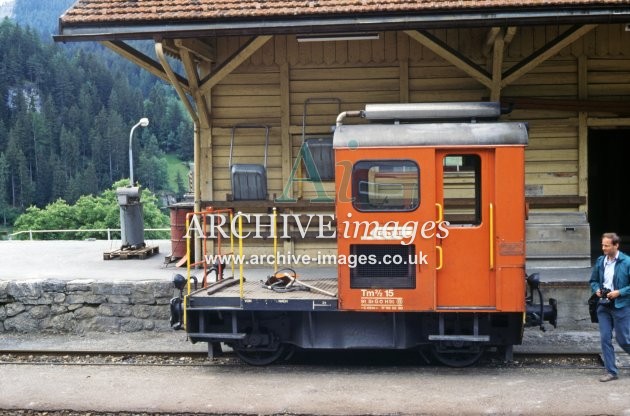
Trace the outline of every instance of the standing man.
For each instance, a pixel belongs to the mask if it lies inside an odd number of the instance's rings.
[[[598,257],[592,271],[591,277],[589,282],[593,293],[600,297],[597,313],[599,324],[601,346],[607,374],[600,378],[601,383],[618,379],[618,369],[616,365],[614,348],[612,343],[613,329],[614,328],[617,342],[625,352],[630,353],[630,257],[619,250],[620,237],[615,233],[604,233],[601,238],[603,255]]]

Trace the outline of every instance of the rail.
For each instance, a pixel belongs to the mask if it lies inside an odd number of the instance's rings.
[[[33,234],[54,233],[72,233],[95,232],[106,232],[108,241],[112,240],[111,235],[113,233],[121,233],[121,229],[105,228],[103,229],[62,229],[40,230],[25,230],[12,233],[8,234],[8,239],[13,241],[13,237],[21,235],[28,234],[29,236],[29,240],[33,240]],[[145,231],[170,231],[170,228],[146,228]]]

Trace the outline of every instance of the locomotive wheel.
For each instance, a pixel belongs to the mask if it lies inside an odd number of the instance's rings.
[[[285,354],[287,349],[285,344],[279,344],[277,348],[272,350],[266,349],[257,349],[253,348],[241,349],[235,349],[235,353],[240,359],[248,364],[256,366],[263,366],[271,364],[283,357]]]
[[[296,351],[296,347],[294,345],[290,344],[283,344],[284,348],[284,354],[281,359],[283,360],[281,361],[290,361],[294,355]]]
[[[432,349],[433,356],[442,364],[451,367],[461,368],[470,366],[476,363],[484,354],[484,349],[480,347],[479,348],[465,349],[449,348],[447,349],[438,347],[434,345]]]

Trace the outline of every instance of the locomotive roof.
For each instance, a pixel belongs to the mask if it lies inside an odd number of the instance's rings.
[[[365,110],[361,112],[361,116],[370,120],[408,120],[453,119],[467,120],[470,119],[497,119],[501,113],[500,102],[428,102],[426,103],[410,103],[366,104]]]
[[[527,124],[522,122],[489,122],[477,123],[447,122],[437,123],[415,123],[387,124],[381,123],[346,125],[338,125],[334,132],[333,148],[351,148],[349,149],[376,147],[445,146],[491,146],[524,145],[528,144],[528,133]]]

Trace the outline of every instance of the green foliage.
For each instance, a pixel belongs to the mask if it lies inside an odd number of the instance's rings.
[[[19,21],[26,23],[31,27],[38,28],[41,33],[42,37],[49,37],[57,31],[57,23],[56,19],[51,19],[51,16],[60,16],[65,10],[71,6],[74,0],[15,0],[13,13]]]
[[[110,188],[96,196],[90,195],[81,196],[74,205],[70,205],[62,199],[57,200],[42,209],[34,206],[27,208],[25,212],[16,219],[13,232],[33,230],[85,230],[85,232],[49,233],[35,233],[32,238],[49,240],[58,239],[83,239],[88,237],[107,238],[107,232],[95,232],[87,230],[104,229],[120,229],[120,210],[117,200],[116,189],[128,185],[129,179],[122,179],[113,184]],[[161,212],[158,206],[156,196],[149,190],[143,188],[141,196],[144,220],[144,228],[169,228],[169,217]],[[152,239],[164,239],[169,237],[169,231],[146,232],[146,236]],[[21,234],[21,239],[27,239],[28,235]]]
[[[84,195],[95,195],[107,189],[113,182],[129,176],[129,136],[131,127],[142,117],[150,117],[150,126],[135,130],[133,142],[134,175],[142,184],[155,193],[163,191],[177,192],[177,186],[168,178],[165,154],[175,154],[186,161],[192,159],[192,122],[171,87],[155,77],[96,44],[53,44],[48,34],[43,36],[27,25],[45,31],[56,27],[59,14],[69,6],[72,0],[17,0],[14,12],[19,25],[7,19],[0,22],[0,224],[11,223],[16,215],[32,205],[42,208],[61,199],[75,205]],[[50,18],[50,26],[43,22]]]
[[[169,189],[175,190],[179,197],[188,192],[189,187],[188,182],[189,168],[188,163],[181,160],[174,155],[165,155],[165,159],[168,167]]]

